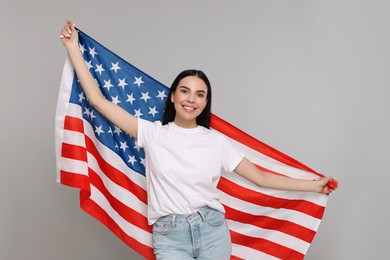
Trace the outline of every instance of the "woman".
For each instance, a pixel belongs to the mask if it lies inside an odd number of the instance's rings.
[[[209,81],[203,72],[196,70],[186,70],[179,74],[171,86],[164,112],[163,121],[154,123],[135,117],[105,98],[102,94],[85,63],[78,46],[78,34],[72,22],[68,20],[66,25],[61,30],[60,38],[67,50],[80,82],[91,104],[110,121],[138,140],[138,145],[144,148],[146,155],[146,175],[148,199],[148,223],[153,226],[153,247],[157,259],[230,259],[231,245],[229,232],[224,215],[224,209],[220,202],[216,187],[223,169],[228,172],[234,172],[260,186],[278,189],[316,192],[328,194],[333,190],[326,185],[331,178],[327,177],[313,181],[292,179],[261,171],[231,146],[224,136],[210,129],[211,89]]]

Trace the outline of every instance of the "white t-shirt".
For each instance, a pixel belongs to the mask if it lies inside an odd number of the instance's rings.
[[[148,198],[148,221],[151,225],[160,217],[171,214],[190,214],[207,205],[224,213],[224,209],[219,200],[219,195],[216,187],[220,178],[222,169],[231,173],[243,159],[243,155],[234,149],[227,139],[217,131],[200,126],[189,129],[180,127],[172,122],[164,126],[158,121],[153,123],[139,118],[138,123],[138,146],[143,147],[146,155],[146,175]]]

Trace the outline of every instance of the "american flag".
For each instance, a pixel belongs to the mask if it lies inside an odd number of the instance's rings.
[[[137,146],[136,140],[111,123],[89,104],[75,74],[68,58],[64,67],[57,106],[56,127],[57,182],[80,189],[80,204],[82,209],[101,222],[114,233],[125,243],[147,259],[154,259],[152,244],[151,226],[147,225],[147,199],[144,162],[145,158],[144,151]],[[293,192],[262,188],[257,186],[235,174],[223,173],[218,186],[222,203],[226,210],[226,216],[231,234],[233,247],[231,259],[303,259],[316,233],[323,215],[327,199],[326,195],[307,192]],[[106,98],[136,116],[150,121],[161,120],[164,104],[170,89],[110,51],[79,30],[79,46],[86,63]],[[213,114],[212,119],[212,128],[224,134],[238,150],[262,170],[291,177],[305,179],[314,179],[322,176],[301,163],[252,137]]]

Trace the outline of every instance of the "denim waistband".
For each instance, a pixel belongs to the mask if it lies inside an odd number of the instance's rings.
[[[172,214],[164,216],[158,219],[156,222],[162,221],[167,222],[171,222],[172,224],[187,223],[189,224],[201,222],[205,221],[208,214],[212,211],[216,211],[218,210],[208,207],[209,206],[204,206],[197,211],[191,214],[186,215],[184,214]]]

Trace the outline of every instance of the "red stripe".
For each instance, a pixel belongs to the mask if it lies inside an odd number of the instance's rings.
[[[95,171],[89,168],[89,173],[91,184],[97,188],[104,196],[109,202],[113,209],[116,211],[127,221],[140,228],[150,233],[152,232],[152,228],[147,223],[147,218],[138,212],[127,206],[119,200],[112,195],[105,186],[102,180]]]
[[[258,216],[237,210],[230,207],[226,205],[224,205],[226,212],[226,218],[239,222],[244,223],[250,223],[251,225],[259,227],[265,229],[273,230],[277,230],[286,234],[293,236],[309,243],[312,241],[316,233],[316,232],[307,228],[290,221],[282,220],[277,219],[266,216]]]
[[[252,237],[241,234],[234,231],[230,231],[232,242],[236,244],[241,244],[247,247],[264,252],[265,253],[281,259],[303,259],[304,255],[292,249],[270,241],[265,239]]]
[[[126,234],[110,216],[97,204],[89,198],[90,194],[88,191],[81,190],[80,195],[80,205],[82,209],[102,223],[108,228],[117,236],[130,247],[144,257],[148,259],[155,259],[154,253],[152,248],[148,246],[141,243],[132,237]]]
[[[233,260],[245,260],[236,256],[234,256],[232,255],[230,259]]]
[[[66,143],[62,143],[61,151],[61,155],[62,157],[87,162],[87,155],[85,147],[74,145]]]
[[[69,130],[75,131],[77,132],[84,133],[84,129],[83,120],[79,118],[69,116],[65,116],[64,129]]]
[[[211,127],[216,130],[250,148],[268,156],[283,163],[291,166],[297,168],[307,171],[311,172],[320,176],[323,176],[307,166],[287,155],[264,143],[256,139],[224,120],[213,114],[211,118]]]
[[[324,211],[324,207],[323,207],[311,202],[303,200],[283,199],[264,194],[251,190],[245,188],[223,177],[222,176],[218,184],[218,189],[233,197],[249,202],[256,205],[278,209],[281,208],[293,210],[301,212],[316,218],[321,219],[323,215]]]
[[[61,184],[73,187],[82,189],[89,190],[90,186],[90,181],[88,176],[71,172],[69,172],[61,170],[60,173],[60,182]]]

